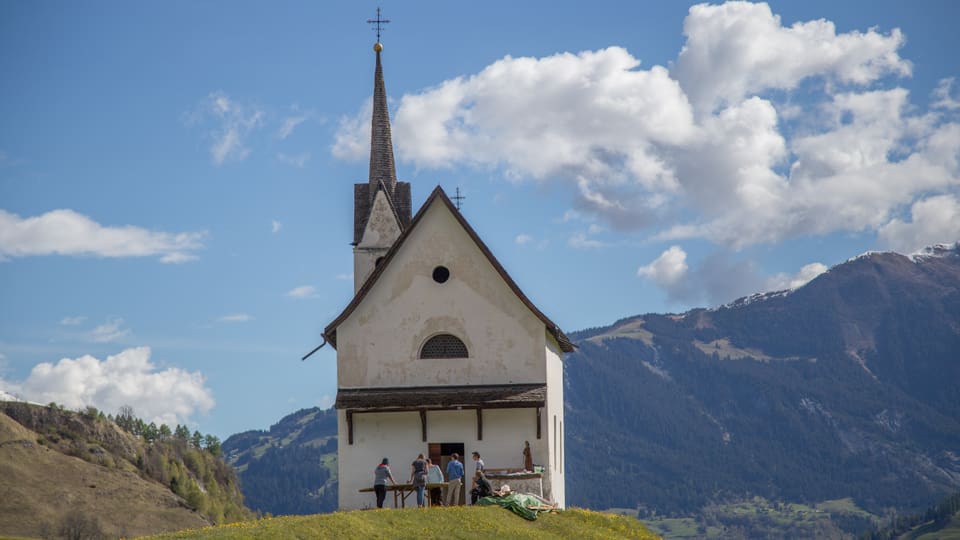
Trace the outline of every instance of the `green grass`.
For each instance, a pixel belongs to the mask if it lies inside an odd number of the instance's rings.
[[[953,515],[951,521],[942,529],[929,531],[926,529],[936,529],[928,524],[919,527],[915,529],[909,534],[900,537],[918,540],[960,540],[960,513]]]
[[[728,537],[738,531],[749,537],[781,537],[789,534],[814,537],[841,533],[832,519],[853,517],[876,523],[876,517],[857,506],[851,498],[825,501],[812,505],[793,503],[771,503],[758,496],[748,500],[733,503],[712,505],[706,508],[698,515],[685,517],[674,517],[652,516],[641,519],[647,527],[667,540],[692,539],[714,539]],[[611,509],[619,514],[624,509]]]
[[[222,526],[182,531],[151,537],[157,539],[270,539],[304,538],[373,539],[381,538],[452,539],[565,539],[569,538],[592,539],[629,539],[652,540],[659,538],[649,531],[636,519],[580,509],[573,509],[541,515],[537,521],[527,521],[499,507],[456,507],[452,508],[411,509],[401,510],[390,509],[342,512],[309,516],[288,516],[235,523]]]

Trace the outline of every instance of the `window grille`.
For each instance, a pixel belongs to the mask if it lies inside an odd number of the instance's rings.
[[[454,358],[468,358],[468,352],[464,343],[458,338],[450,334],[441,334],[432,337],[423,344],[420,354],[420,358],[427,359]]]

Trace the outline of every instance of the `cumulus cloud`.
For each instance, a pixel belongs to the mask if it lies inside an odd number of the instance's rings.
[[[685,44],[669,70],[661,66],[641,67],[640,60],[621,47],[535,58],[503,57],[477,73],[458,77],[400,99],[393,128],[399,157],[422,168],[446,168],[462,164],[500,168],[508,178],[564,183],[571,192],[573,210],[622,230],[655,227],[653,239],[671,241],[702,237],[727,250],[803,236],[898,229],[897,213],[924,198],[956,195],[960,189],[960,126],[954,81],[946,79],[935,89],[929,111],[919,109],[897,79],[911,76],[911,63],[899,55],[906,38],[898,29],[867,29],[838,33],[832,21],[799,21],[786,27],[765,3],[732,2],[692,7],[684,23]],[[342,119],[334,150],[336,157],[361,159],[368,155],[369,107],[356,117]]]
[[[820,263],[807,264],[795,274],[780,273],[773,276],[764,277],[752,261],[736,258],[726,251],[718,251],[708,255],[691,267],[687,261],[687,253],[679,246],[674,245],[667,249],[654,261],[637,269],[637,275],[652,281],[667,294],[668,301],[678,304],[688,306],[704,303],[711,306],[723,304],[754,293],[798,288],[826,271],[827,267]]]
[[[340,118],[331,151],[334,156],[341,159],[356,161],[369,156],[370,132],[370,120],[373,108],[372,98],[367,100],[357,115],[353,116],[344,116]],[[396,136],[393,141],[397,141]]]
[[[882,244],[892,250],[909,254],[925,246],[940,243],[952,243],[960,240],[960,200],[951,195],[941,195],[927,198],[914,203],[911,208],[911,222],[906,222],[895,218],[880,228],[879,235]]]
[[[275,234],[279,232],[282,228],[282,223],[276,220],[272,220],[271,223],[271,232]]]
[[[691,7],[684,23],[684,34],[687,40],[672,70],[692,102],[702,111],[708,112],[719,104],[734,104],[755,93],[771,89],[791,90],[806,78],[819,77],[828,82],[861,85],[870,83],[885,75],[909,76],[911,72],[911,64],[899,56],[897,51],[906,43],[902,33],[898,28],[885,35],[873,29],[863,32],[855,31],[838,35],[833,22],[822,19],[783,26],[779,16],[774,14],[767,3],[728,2],[718,5],[701,4]]]
[[[287,296],[299,299],[315,297],[317,292],[316,287],[309,285],[305,285],[303,286],[299,286],[287,292]]]
[[[74,409],[90,406],[109,412],[126,405],[132,406],[136,414],[146,420],[171,425],[186,424],[195,413],[209,411],[215,404],[211,390],[205,386],[205,378],[201,372],[190,372],[174,367],[161,370],[150,361],[151,351],[147,346],[125,350],[102,361],[88,354],[75,359],[65,358],[56,363],[41,363],[34,366],[26,380],[18,383],[0,381],[7,391],[29,401],[41,403],[55,402]]]
[[[647,265],[639,267],[637,271],[638,276],[650,279],[663,288],[667,288],[674,287],[686,277],[689,269],[687,262],[687,254],[680,246],[674,245],[665,250],[659,257]]]
[[[22,218],[15,214],[0,210],[0,261],[6,258],[56,254],[78,256],[124,257],[159,256],[162,263],[179,263],[196,259],[195,251],[203,247],[202,240],[206,234],[201,232],[176,233],[156,232],[133,226],[103,226],[86,216],[69,209],[51,211],[36,217]]]
[[[105,322],[97,326],[90,332],[89,337],[93,342],[102,343],[107,343],[117,341],[131,334],[131,330],[123,327],[125,321],[121,318],[110,318]]]
[[[517,235],[514,239],[514,243],[518,245],[525,245],[530,244],[534,240],[532,236],[522,233]]]
[[[941,79],[932,94],[933,100],[933,106],[936,108],[951,110],[960,110],[960,97],[957,97],[958,92],[956,89],[956,79],[953,77]]]
[[[60,322],[61,325],[68,326],[77,326],[83,323],[88,318],[85,316],[68,316],[63,318]]]
[[[827,266],[818,262],[805,265],[795,274],[779,273],[767,279],[766,291],[792,290],[801,287],[815,278],[828,270]]]

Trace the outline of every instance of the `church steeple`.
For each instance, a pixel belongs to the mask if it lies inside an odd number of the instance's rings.
[[[376,23],[378,40],[374,46],[376,61],[374,80],[373,111],[371,121],[371,140],[369,174],[367,182],[354,184],[354,233],[353,238],[355,291],[359,288],[410,222],[412,213],[410,184],[397,179],[392,143],[390,123],[381,57],[383,46],[380,40],[380,25],[389,21],[380,18],[379,8],[376,19],[367,22]]]
[[[386,187],[390,196],[394,194],[397,182],[393,152],[389,115],[381,60],[382,44],[378,41],[374,46],[376,57],[376,65],[374,79],[373,110],[371,125],[371,140],[369,174],[369,192],[373,197],[380,182]]]

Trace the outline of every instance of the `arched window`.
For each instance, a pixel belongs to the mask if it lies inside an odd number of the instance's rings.
[[[420,359],[467,358],[468,358],[468,352],[465,344],[460,339],[453,335],[449,334],[440,334],[432,337],[425,342],[422,347],[420,353]]]

